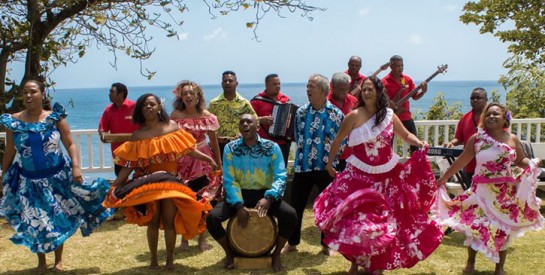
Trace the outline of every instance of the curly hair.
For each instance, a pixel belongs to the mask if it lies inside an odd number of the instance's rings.
[[[484,128],[484,121],[486,117],[486,114],[490,108],[495,106],[499,108],[501,111],[505,122],[504,123],[504,128],[508,128],[510,125],[511,118],[511,114],[507,107],[501,104],[496,102],[493,102],[486,105],[481,114],[479,122],[479,126],[480,128]]]
[[[185,111],[186,107],[181,97],[183,88],[187,86],[191,87],[197,98],[197,103],[196,108],[198,113],[202,113],[205,108],[206,104],[204,96],[204,92],[201,86],[194,82],[188,80],[184,80],[178,83],[173,91],[176,97],[173,103],[173,108],[179,111]]]
[[[388,101],[385,91],[384,87],[381,80],[375,76],[369,76],[361,83],[362,87],[366,81],[370,81],[373,85],[376,91],[376,101],[375,105],[377,109],[375,116],[375,126],[378,126],[385,118],[387,113]],[[355,108],[361,107],[365,106],[363,97],[361,92],[357,94],[358,103]]]
[[[139,97],[137,101],[133,110],[132,120],[134,124],[141,125],[145,125],[146,120],[143,114],[144,103],[148,97],[152,97],[156,100],[159,105],[160,110],[159,110],[158,114],[158,118],[161,123],[167,123],[171,120],[170,119],[160,99],[157,95],[149,93],[146,93]]]

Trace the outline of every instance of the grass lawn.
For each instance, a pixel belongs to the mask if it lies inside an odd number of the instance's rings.
[[[163,272],[152,271],[147,268],[149,256],[145,234],[145,228],[127,224],[123,221],[108,221],[89,237],[84,238],[78,233],[67,241],[64,250],[64,274],[158,274]],[[278,274],[344,274],[351,264],[337,253],[329,258],[320,253],[319,232],[313,223],[312,210],[306,209],[302,241],[298,252],[291,253],[282,257],[285,270]],[[387,274],[461,274],[466,260],[466,249],[463,245],[463,237],[456,232],[445,237],[442,244],[429,258],[412,268],[385,272]],[[190,241],[190,251],[177,251],[175,256],[176,274],[267,274],[272,272],[268,270],[233,270],[227,271],[222,268],[223,252],[217,243],[208,235],[208,241],[214,248],[202,253],[196,246],[196,241]],[[506,267],[507,274],[545,274],[545,270],[542,266],[545,258],[545,231],[530,232],[514,241],[508,252]],[[14,245],[9,239],[14,232],[4,219],[0,219],[0,274],[32,274],[38,258],[26,248]],[[478,253],[475,274],[493,274],[494,264]],[[161,234],[159,246],[160,263],[164,265],[165,256],[164,245]],[[49,268],[53,262],[53,252],[47,255]]]

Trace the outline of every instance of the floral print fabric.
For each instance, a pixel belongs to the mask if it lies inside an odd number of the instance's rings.
[[[525,231],[541,229],[543,227],[544,219],[539,211],[541,200],[535,196],[537,185],[538,168],[533,160],[520,176],[513,178],[511,166],[516,157],[515,150],[511,148],[507,144],[498,142],[491,137],[482,129],[478,129],[475,146],[477,165],[471,188],[451,201],[444,186],[438,190],[438,198],[432,210],[435,218],[441,220],[443,224],[463,233],[466,237],[465,245],[483,253],[494,262],[499,263],[499,252],[507,249],[513,238],[522,236]],[[450,209],[446,206],[447,203],[459,202]]]
[[[340,128],[341,123],[344,118],[344,114],[336,107],[327,100],[325,104],[320,110],[315,110],[309,102],[298,109],[296,113],[295,124],[295,140],[297,147],[294,163],[294,169],[295,173],[301,173],[315,171],[324,171],[329,158],[331,144]]]
[[[110,211],[102,206],[102,202],[109,189],[109,185],[105,183],[93,182],[74,183],[72,177],[71,160],[63,154],[61,146],[61,136],[56,126],[57,122],[66,117],[66,112],[60,104],[55,104],[52,112],[45,120],[35,123],[28,123],[15,119],[9,114],[5,114],[0,117],[0,123],[13,132],[13,138],[18,160],[13,163],[3,177],[3,190],[4,196],[0,204],[0,210],[16,232],[11,239],[15,244],[27,246],[33,253],[47,253],[55,250],[80,227],[83,236],[87,236],[102,222],[111,215]]]
[[[352,131],[347,144],[354,150],[352,156],[347,159],[347,166],[314,202],[315,223],[325,235],[324,243],[333,249],[340,252],[347,259],[371,271],[411,267],[431,254],[441,242],[443,235],[441,225],[429,219],[427,213],[433,202],[436,190],[434,176],[426,157],[426,150],[419,150],[404,164],[399,164],[390,144],[393,133],[393,111],[389,110],[385,119],[380,125],[374,126],[374,117]]]

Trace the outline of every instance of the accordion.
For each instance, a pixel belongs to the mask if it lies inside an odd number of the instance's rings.
[[[296,112],[299,107],[298,105],[290,103],[285,103],[283,104],[275,104],[271,115],[273,119],[273,123],[270,125],[268,133],[272,138],[283,139],[291,142],[294,138],[294,130],[295,118]]]

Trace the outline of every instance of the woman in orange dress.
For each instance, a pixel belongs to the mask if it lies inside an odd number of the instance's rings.
[[[123,167],[114,183],[110,194],[104,203],[105,207],[125,207],[124,213],[128,223],[135,223],[141,226],[147,225],[147,238],[151,256],[150,269],[159,269],[157,255],[158,237],[160,228],[164,230],[167,256],[165,269],[170,270],[174,269],[173,256],[177,233],[189,239],[205,231],[205,219],[207,211],[211,210],[210,203],[197,201],[195,193],[176,178],[177,168],[177,159],[184,155],[188,155],[207,162],[216,170],[217,166],[213,159],[195,149],[195,140],[192,135],[179,128],[178,124],[170,120],[158,97],[152,94],[144,94],[137,101],[133,115],[133,123],[140,125],[140,129],[133,133],[130,140],[114,151],[115,158],[114,162]],[[132,180],[126,181],[134,169],[135,173]]]
[[[202,88],[196,83],[190,81],[184,80],[177,85],[173,92],[176,98],[173,104],[174,109],[171,114],[170,118],[176,122],[180,128],[192,134],[197,143],[197,149],[203,153],[213,158],[220,167],[222,165],[216,130],[220,127],[216,116],[205,109],[205,101]],[[200,196],[212,202],[216,201],[216,193],[220,191],[221,183],[221,175],[214,175],[212,167],[208,162],[193,158],[188,155],[178,159],[178,177],[188,183],[188,186]],[[206,242],[205,234],[199,235],[198,246],[203,251],[211,248]],[[181,250],[188,250],[189,247],[187,239],[182,238],[181,246]]]

